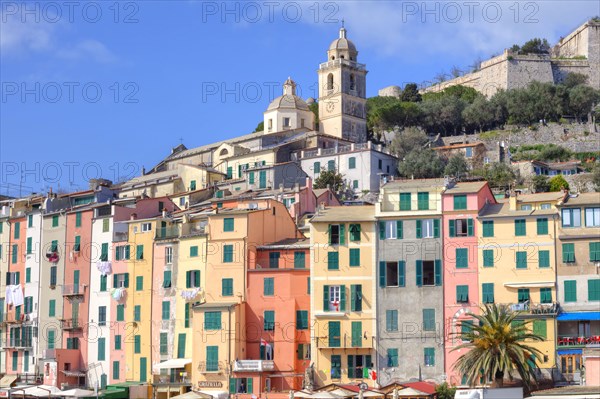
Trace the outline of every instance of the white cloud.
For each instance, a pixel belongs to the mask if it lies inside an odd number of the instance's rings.
[[[75,61],[80,60],[92,59],[100,63],[111,63],[117,60],[116,56],[103,44],[97,40],[89,39],[85,39],[71,46],[67,46],[57,51],[56,55],[61,58]]]

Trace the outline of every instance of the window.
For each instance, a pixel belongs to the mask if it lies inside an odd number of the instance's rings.
[[[172,284],[172,272],[169,270],[167,270],[163,272],[163,282],[162,287],[165,288],[171,288]]]
[[[233,177],[233,168],[234,167],[231,166],[227,167],[226,176],[227,179],[232,179]]]
[[[590,242],[589,244],[589,248],[590,262],[600,262],[600,242]]]
[[[456,248],[455,252],[456,260],[456,268],[468,268],[468,264],[469,256],[468,248]]]
[[[122,304],[118,304],[116,310],[117,310],[116,321],[124,321],[124,312],[125,314],[124,307],[126,305]]]
[[[301,330],[307,330],[308,328],[309,323],[308,316],[308,311],[306,310],[297,310],[296,313],[296,329]]]
[[[356,267],[360,266],[360,249],[358,248],[351,248],[349,251],[349,258],[350,256],[349,265],[351,267]]]
[[[430,348],[424,348],[424,365],[427,367],[435,366],[435,348],[428,347]]]
[[[55,317],[56,311],[56,300],[52,299],[53,300],[49,300],[49,312],[48,316],[51,317]]]
[[[577,300],[577,293],[576,280],[565,280],[564,283],[564,302],[576,302]]]
[[[341,341],[341,337],[340,322],[338,321],[329,321],[328,323],[329,347],[340,347]]]
[[[520,303],[524,303],[529,301],[530,299],[530,292],[529,288],[519,288],[518,291],[518,302]]]
[[[190,257],[197,257],[198,255],[198,246],[190,246]]]
[[[274,279],[273,277],[263,278],[263,286],[264,284],[263,291],[263,295],[266,296],[273,296],[274,294]]]
[[[102,337],[101,337],[99,338],[98,339],[98,360],[100,361],[104,361],[106,356],[105,351],[106,338]]]
[[[333,312],[345,311],[346,297],[345,286],[341,285],[329,286],[325,285],[324,288],[323,307],[324,311],[335,311]]]
[[[400,261],[398,262],[380,262],[380,287],[405,287],[405,261]]]
[[[117,261],[120,260],[126,260],[130,259],[130,246],[128,245],[125,245],[121,246],[117,246],[115,250],[115,258]]]
[[[206,371],[210,372],[214,372],[219,370],[218,351],[218,346],[207,346],[206,349]]]
[[[463,320],[460,322],[461,332],[461,341],[466,342],[470,341],[469,336],[472,331],[473,325],[473,321],[471,320]]]
[[[552,303],[552,292],[551,288],[540,288],[540,303],[546,304],[547,303]]]
[[[329,225],[329,244],[331,245],[344,244],[345,238],[344,225]]]
[[[350,232],[349,240],[353,242],[359,242],[361,239],[361,225],[359,224],[350,224],[349,227],[349,234]]]
[[[222,296],[233,296],[233,279],[231,278],[226,278],[222,279]]]
[[[143,245],[137,245],[136,248],[136,260],[141,260],[143,259],[144,247]]]
[[[404,211],[411,210],[411,193],[400,193],[400,211]]]
[[[403,221],[397,220],[399,221],[383,221],[379,222],[380,235],[380,239],[403,239]]]
[[[467,158],[471,158],[473,155],[473,148],[471,147],[466,147],[465,150],[465,157]]]
[[[32,254],[33,250],[33,246],[32,237],[27,237],[26,244],[26,254]]]
[[[134,335],[134,353],[136,354],[140,354],[141,352],[141,336],[139,335]]]
[[[467,199],[466,195],[455,195],[453,196],[454,204],[454,210],[466,210],[467,208]]]
[[[540,250],[538,253],[538,267],[541,268],[546,268],[550,267],[550,251],[548,250]]]
[[[599,227],[600,225],[600,207],[597,207],[593,208],[586,208],[585,211],[585,226],[588,227]]]
[[[160,333],[160,354],[163,355],[168,355],[168,333]]]
[[[537,234],[540,235],[547,235],[548,233],[548,219],[546,218],[538,218],[537,221]]]
[[[199,288],[201,287],[200,280],[200,270],[191,270],[186,272],[186,288]]]
[[[416,222],[416,238],[439,238],[440,234],[440,219],[417,219]]]
[[[223,231],[226,232],[233,232],[234,230],[234,218],[224,218],[223,223]]]
[[[144,232],[148,232],[152,230],[152,224],[148,222],[149,223],[142,223],[141,226],[141,231]]]
[[[482,299],[483,303],[494,303],[494,283],[483,283],[482,286]]]
[[[204,313],[204,329],[207,330],[220,330],[222,325],[221,322],[221,312],[219,311],[209,311]]]
[[[577,208],[570,209],[563,209],[561,213],[562,217],[562,227],[581,227],[581,209]]]
[[[289,127],[291,126],[290,119],[292,119],[288,117],[284,117],[283,120],[283,126],[285,127]]]
[[[275,311],[270,310],[266,310],[263,315],[264,323],[264,331],[274,331],[275,327]]]
[[[279,268],[279,266],[280,252],[270,252],[269,255],[269,268],[275,269]]]
[[[135,305],[134,308],[134,321],[138,322],[141,321],[141,305]]]
[[[327,253],[328,257],[328,270],[339,270],[339,253],[337,252],[329,252]]]
[[[482,222],[483,230],[483,237],[494,237],[494,221],[484,221]]]
[[[98,311],[99,309],[98,321],[98,325],[101,326],[105,326],[106,324],[106,306],[99,306]]]
[[[422,313],[423,319],[423,331],[435,331],[436,329],[435,314],[435,309],[423,309]]]
[[[441,260],[429,261],[416,260],[416,274],[417,286],[428,286],[441,285]]]
[[[516,219],[514,223],[515,236],[526,236],[526,220],[524,219]]]
[[[232,263],[233,261],[233,245],[224,245],[223,248],[223,263]]]
[[[362,345],[362,341],[363,337],[362,332],[362,322],[360,321],[353,321],[351,324],[351,346],[354,347],[361,347]]]
[[[575,254],[574,243],[566,243],[562,244],[562,257],[563,263],[574,263],[575,261]]]
[[[483,267],[493,267],[494,265],[494,250],[488,249],[484,249],[483,252]]]
[[[13,244],[12,246],[12,250],[11,252],[12,258],[11,260],[12,264],[16,264],[18,259],[18,244]]]
[[[362,311],[362,285],[353,285],[355,284],[351,285],[350,297],[351,311]]]
[[[542,210],[546,210],[551,209],[551,204],[547,203],[544,203],[540,205],[540,209]]]
[[[163,301],[162,304],[162,320],[169,320],[171,319],[170,314],[170,301]]]
[[[449,233],[450,237],[455,237],[474,236],[474,231],[473,218],[467,219],[455,219],[449,221]]]
[[[457,285],[456,288],[456,302],[459,303],[468,303],[469,301],[468,289],[468,285]]]
[[[600,279],[589,279],[588,282],[588,301],[600,301]]]
[[[331,379],[340,379],[341,377],[341,355],[331,355]]]
[[[129,274],[127,273],[122,273],[120,274],[113,274],[113,288],[128,288],[129,286]]]
[[[348,160],[348,169],[355,169],[356,167],[356,158],[354,157],[350,157]]]
[[[321,169],[320,164],[320,162],[314,162],[313,166],[313,170],[315,175],[320,173]]]
[[[516,268],[519,269],[526,269],[527,267],[527,252],[525,251],[517,251],[516,254]]]
[[[184,328],[189,328],[190,326],[190,310],[192,305],[191,303],[188,303],[184,304]]]
[[[30,283],[31,281],[31,268],[29,267],[28,266],[25,270],[25,281],[26,283]]]
[[[387,367],[398,367],[399,363],[398,362],[398,349],[394,348],[391,348],[387,349]]]
[[[418,200],[418,210],[428,210],[429,208],[429,192],[420,192],[417,194]]]
[[[79,338],[67,338],[67,349],[79,349]]]
[[[103,218],[103,223],[102,232],[109,232],[110,228],[110,219],[106,218],[104,220]]]
[[[336,167],[335,166],[335,162],[334,160],[330,160],[329,162],[328,160],[327,167],[328,171],[335,171]]]
[[[383,163],[381,159],[379,159],[378,162],[378,169],[381,170],[383,166]]]
[[[136,291],[143,291],[143,276],[136,276]]]
[[[113,361],[113,372],[112,374],[113,382],[120,379],[120,362],[118,361]]]
[[[59,225],[59,215],[53,215],[52,218],[52,227],[58,227]]]
[[[121,350],[122,348],[122,336],[120,335],[115,335],[114,345],[114,349],[117,350]]]
[[[305,267],[305,253],[300,251],[295,251],[294,254],[294,268],[297,269],[304,269]]]
[[[524,210],[528,211],[532,210],[532,205],[530,204],[524,204],[520,206],[520,210]]]
[[[354,190],[358,190],[359,188],[359,181],[357,180],[353,180],[352,185],[352,186]]]

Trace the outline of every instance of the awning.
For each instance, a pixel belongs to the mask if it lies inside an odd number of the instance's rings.
[[[566,321],[587,320],[592,320],[596,321],[600,320],[600,312],[574,312],[570,313],[562,313],[557,316],[557,321]]]
[[[210,395],[204,394],[203,393],[190,391],[186,393],[179,395],[171,397],[171,399],[207,399],[211,397]]]
[[[208,390],[210,391],[198,391],[197,393],[208,395],[212,396],[212,398],[217,399],[228,399],[229,397],[229,392],[227,391],[216,390],[212,391]]]
[[[45,385],[41,385],[39,386],[33,386],[22,391],[22,393],[29,396],[40,397],[48,397],[52,394],[54,394],[61,391],[57,387],[53,386]]]
[[[513,288],[551,288],[555,286],[555,282],[549,281],[551,282],[520,282],[504,283],[505,288],[506,287]]]
[[[61,371],[65,376],[70,377],[86,377],[87,375],[86,371],[84,370],[61,370]]]
[[[169,359],[169,360],[162,362],[155,366],[158,369],[168,369],[179,368],[183,368],[187,365],[192,363],[192,359]]]
[[[17,378],[17,376],[15,375],[6,375],[0,379],[0,388],[6,388],[11,386]]]
[[[573,355],[582,354],[582,349],[559,349],[561,350],[557,350],[557,354],[560,355]]]

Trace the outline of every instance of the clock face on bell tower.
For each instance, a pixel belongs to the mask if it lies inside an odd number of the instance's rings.
[[[331,43],[327,52],[328,60],[320,64],[318,72],[319,80],[319,100],[320,132],[325,134],[342,138],[356,142],[365,142],[367,137],[366,124],[366,66],[357,62],[358,51],[355,46],[346,36],[346,29],[341,27],[338,38]]]

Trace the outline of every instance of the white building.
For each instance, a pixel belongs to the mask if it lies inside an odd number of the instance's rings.
[[[24,321],[22,327],[25,331],[25,335],[21,334],[21,345],[23,348],[22,369],[23,373],[36,375],[42,371],[37,369],[38,360],[42,355],[37,334],[33,333],[38,330],[40,291],[40,261],[42,225],[42,218],[40,209],[39,207],[27,215],[26,242],[25,256],[24,295],[25,303],[23,307],[24,311]]]

